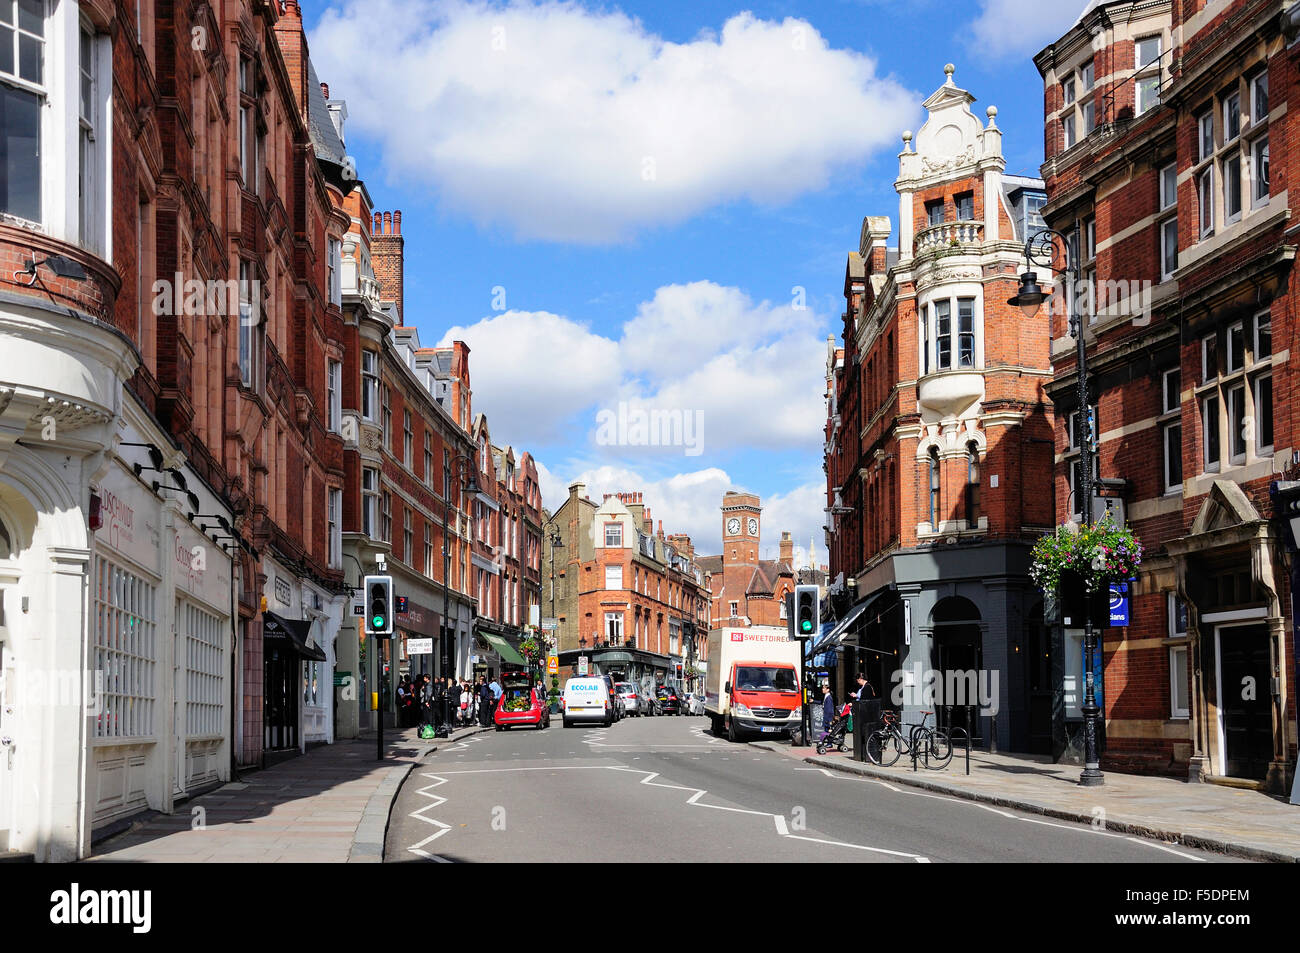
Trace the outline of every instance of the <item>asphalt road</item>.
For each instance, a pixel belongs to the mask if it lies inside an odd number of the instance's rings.
[[[746,861],[975,862],[1219,863],[1227,857],[967,801],[816,768],[783,755],[712,737],[703,717],[627,718],[610,728],[562,727],[558,718],[545,730],[518,728],[446,743],[408,777],[391,812],[385,861],[543,862]]]

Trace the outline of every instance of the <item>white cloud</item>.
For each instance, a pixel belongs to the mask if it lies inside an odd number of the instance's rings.
[[[824,416],[824,343],[818,332],[820,321],[812,311],[754,301],[738,289],[702,281],[662,287],[623,325],[617,342],[583,324],[549,312],[510,311],[445,331],[440,347],[458,339],[470,345],[474,409],[487,413],[494,439],[536,448],[559,443],[570,446],[597,439],[597,414],[604,410],[616,415],[620,401],[632,408],[701,414],[698,450],[704,453],[741,448],[794,448],[813,453],[820,448]],[[650,454],[682,457],[686,447],[621,446],[604,449],[605,455]]]
[[[981,56],[1032,56],[1070,30],[1084,8],[1084,0],[1009,0],[980,0],[981,14],[966,28],[974,32],[975,48]]]
[[[318,73],[349,106],[349,128],[377,139],[393,176],[416,176],[436,189],[444,207],[466,214],[482,225],[503,225],[523,238],[595,243],[625,239],[641,228],[679,222],[709,207],[738,199],[777,204],[825,186],[834,169],[860,163],[915,123],[917,97],[891,78],[878,76],[874,59],[851,50],[834,49],[804,20],[768,21],[743,12],[686,43],[667,42],[621,12],[591,11],[576,3],[520,0],[498,5],[472,0],[334,0],[310,38]]]
[[[620,466],[602,466],[583,468],[567,479],[538,464],[544,503],[552,513],[566,500],[570,483],[585,483],[584,495],[600,504],[605,493],[640,491],[657,528],[661,520],[666,534],[685,533],[690,535],[697,552],[704,555],[721,553],[721,505],[725,491],[742,488],[723,469],[713,468],[684,472],[653,479],[636,470]],[[820,565],[828,560],[823,534],[825,485],[814,476],[813,481],[763,499],[761,558],[776,558],[782,531],[791,531],[796,547],[796,560],[805,560],[809,542],[815,540],[815,558]]]

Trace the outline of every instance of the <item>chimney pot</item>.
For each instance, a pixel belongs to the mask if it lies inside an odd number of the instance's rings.
[[[398,210],[393,213],[393,218],[394,234],[399,235],[401,234],[401,218],[402,214],[400,210]]]
[[[382,214],[377,211],[373,215],[372,229],[371,232],[372,236],[380,234],[382,227]]]
[[[392,217],[391,212],[383,212],[383,233],[389,236],[392,232]]]
[[[324,82],[321,82],[320,85],[323,96],[328,101],[330,97],[329,88],[328,84]]]

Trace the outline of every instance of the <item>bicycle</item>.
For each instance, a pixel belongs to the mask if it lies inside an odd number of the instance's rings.
[[[926,767],[937,770],[946,767],[953,755],[953,748],[950,736],[943,729],[925,724],[933,711],[922,711],[923,719],[920,724],[911,726],[905,739],[897,712],[884,712],[880,725],[868,738],[866,749],[867,758],[873,763],[883,767],[893,766],[903,754],[912,754],[922,759]]]

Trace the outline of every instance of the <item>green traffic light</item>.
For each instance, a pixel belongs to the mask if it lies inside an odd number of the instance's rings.
[[[810,620],[804,620],[801,624],[802,631],[807,632],[812,632],[812,624]]]
[[[375,616],[372,621],[372,627],[376,629],[382,629],[384,626],[384,618],[381,616]]]

